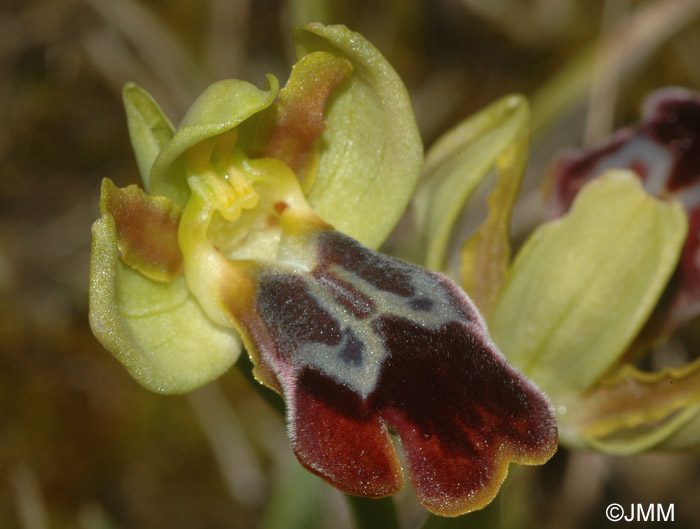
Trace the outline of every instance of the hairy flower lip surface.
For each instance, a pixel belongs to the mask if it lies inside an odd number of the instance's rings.
[[[338,232],[325,229],[314,238],[318,262],[312,275],[271,270],[261,275],[255,311],[245,316],[250,329],[259,329],[257,339],[247,340],[256,350],[256,363],[268,366],[288,404],[288,420],[295,453],[304,466],[341,489],[356,495],[380,496],[399,491],[402,481],[394,451],[387,434],[387,424],[400,436],[411,481],[422,504],[439,515],[456,516],[482,507],[494,497],[506,475],[508,463],[539,464],[550,458],[557,446],[557,433],[552,409],[545,396],[508,364],[489,339],[482,319],[467,297],[444,276],[377,254]],[[352,316],[346,312],[346,299],[366,296],[374,305]],[[288,307],[284,316],[278,313],[282,306]]]
[[[420,502],[435,513],[453,517],[485,506],[497,493],[511,463],[542,464],[557,450],[557,430],[552,408],[544,393],[506,362],[489,337],[483,320],[467,296],[445,276],[374,252],[407,206],[422,162],[422,147],[407,93],[396,73],[372,45],[343,26],[310,25],[295,32],[300,60],[280,95],[275,77],[269,76],[266,90],[236,79],[216,83],[200,94],[176,130],[150,96],[133,84],[123,90],[130,131],[147,194],[134,186],[121,190],[106,181],[102,188],[101,217],[95,224],[90,287],[90,319],[95,334],[142,385],[162,393],[186,392],[222,374],[237,358],[243,344],[253,360],[256,378],[285,397],[290,437],[297,457],[306,468],[348,493],[377,497],[398,492],[403,486],[403,472],[387,430],[390,426],[400,437],[409,475]]]

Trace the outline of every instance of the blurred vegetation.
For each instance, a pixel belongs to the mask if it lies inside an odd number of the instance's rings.
[[[641,97],[654,88],[675,84],[700,90],[700,8],[698,0],[297,0],[286,2],[275,0],[4,0],[0,5],[0,488],[0,527],[31,529],[170,528],[352,527],[352,512],[339,493],[297,468],[280,417],[250,386],[237,370],[188,397],[161,397],[142,390],[92,336],[87,324],[87,286],[91,223],[96,217],[100,180],[107,176],[120,186],[137,182],[138,172],[129,143],[119,92],[126,81],[133,80],[153,94],[176,123],[201,88],[218,79],[236,77],[262,85],[266,71],[284,79],[293,58],[289,28],[313,20],[346,24],[373,42],[395,67],[409,88],[426,146],[454,123],[503,95],[516,91],[532,97],[535,115],[532,155],[516,232],[526,230],[537,216],[536,189],[549,161],[560,147],[601,139],[613,126],[635,120]],[[607,503],[675,503],[676,528],[700,525],[700,464],[693,456],[669,454],[616,458],[561,451],[546,467],[515,470],[492,510],[500,511],[502,527],[602,527]],[[397,499],[402,527],[417,527],[425,514],[408,492]],[[686,331],[683,346],[695,350],[699,333]],[[454,525],[469,527],[491,515],[490,511]]]

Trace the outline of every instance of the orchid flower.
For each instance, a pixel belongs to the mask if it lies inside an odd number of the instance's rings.
[[[462,285],[483,312],[493,339],[506,357],[550,396],[554,404],[563,444],[617,454],[629,454],[653,448],[694,449],[700,442],[700,361],[655,372],[641,371],[630,362],[648,350],[649,343],[697,313],[697,204],[699,172],[700,97],[678,89],[657,92],[646,102],[643,124],[617,133],[609,143],[589,152],[565,155],[553,168],[548,187],[554,218],[537,227],[511,261],[508,225],[527,157],[528,104],[521,96],[508,96],[465,121],[443,137],[427,154],[424,177],[416,194],[416,219],[427,240],[426,262],[432,268],[446,271],[458,213],[477,184],[495,168],[498,179],[489,199],[489,211],[485,221],[461,246],[460,267]]]
[[[145,91],[132,84],[123,90],[129,128],[145,190],[132,185],[121,190],[105,179],[100,200],[101,218],[94,223],[90,292],[90,319],[93,332],[143,386],[160,393],[185,393],[219,376],[235,363],[243,349],[252,357],[256,379],[284,397],[289,435],[296,455],[304,467],[347,493],[378,498],[399,492],[405,479],[389,432],[398,435],[416,496],[431,512],[452,517],[484,506],[496,495],[511,462],[540,465],[556,450],[557,431],[550,403],[539,389],[509,364],[488,336],[484,320],[468,297],[446,276],[375,252],[391,230],[410,199],[423,161],[422,148],[407,92],[394,70],[371,44],[345,27],[313,24],[297,30],[295,40],[299,59],[282,91],[271,75],[264,90],[242,81],[223,81],[210,86],[194,103],[176,130]]]
[[[659,306],[647,326],[646,339],[654,339],[660,334],[668,334],[680,325],[700,315],[700,201],[700,94],[679,88],[667,88],[656,91],[646,99],[642,113],[642,121],[638,126],[621,129],[605,144],[586,151],[571,151],[560,156],[550,171],[548,184],[550,216],[556,217],[568,210],[577,192],[583,184],[610,168],[626,168],[635,172],[648,192],[663,199],[679,201],[687,213],[690,229],[684,244],[679,264]]]

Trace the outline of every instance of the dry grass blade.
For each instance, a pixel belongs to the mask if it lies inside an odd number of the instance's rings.
[[[220,387],[214,382],[186,395],[215,456],[221,473],[233,498],[243,504],[255,504],[262,501],[265,491],[265,478],[258,465],[256,458],[244,433],[234,409],[230,405]]]
[[[205,55],[208,68],[214,77],[220,79],[235,77],[239,77],[244,68],[246,61],[249,21],[251,5],[249,0],[212,0],[208,20],[208,28],[206,32]]]
[[[115,2],[108,0],[84,0],[103,16],[107,24],[120,32],[138,51],[147,66],[171,93],[174,101],[181,109],[186,109],[194,97],[207,85],[205,77],[188,51],[174,35],[148,10],[134,0],[122,0]]]
[[[700,14],[700,0],[657,0],[641,6],[620,21],[600,44],[597,54],[591,88],[588,113],[585,130],[585,144],[592,144],[609,134],[612,127],[612,115],[618,79],[624,73],[646,58],[663,43]]]

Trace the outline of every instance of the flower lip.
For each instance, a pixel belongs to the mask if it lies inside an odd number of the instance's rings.
[[[557,447],[557,431],[551,407],[545,396],[509,365],[487,337],[484,322],[463,293],[445,277],[376,253],[337,232],[328,229],[318,232],[312,239],[318,261],[311,275],[287,270],[271,270],[261,275],[255,312],[244,319],[261,320],[243,325],[265,330],[255,342],[257,363],[272,373],[288,404],[288,421],[295,452],[304,466],[348,493],[379,497],[400,490],[401,475],[386,427],[391,427],[400,437],[411,480],[421,502],[431,511],[452,517],[485,506],[495,495],[511,461],[533,465],[547,460]],[[346,310],[349,299],[372,299],[357,312]]]
[[[455,516],[484,506],[496,495],[511,462],[542,463],[556,450],[557,431],[549,401],[536,387],[510,366],[488,338],[483,320],[466,296],[444,276],[379,254],[332,227],[325,218],[372,247],[380,244],[408,203],[422,159],[422,147],[405,87],[377,50],[348,28],[311,25],[296,32],[301,61],[276,105],[278,86],[273,76],[266,91],[238,80],[215,83],[199,97],[175,131],[149,96],[137,89],[124,91],[138,160],[150,193],[113,193],[155,211],[136,227],[144,233],[163,216],[168,237],[156,241],[179,253],[181,274],[163,282],[148,276],[118,244],[141,246],[141,238],[129,237],[107,190],[103,217],[96,223],[91,284],[91,316],[96,334],[145,386],[164,392],[183,392],[209,381],[235,362],[243,344],[253,360],[257,379],[284,395],[293,447],[303,465],[346,492],[378,497],[399,491],[404,477],[387,428],[392,427],[402,439],[410,476],[421,502],[433,512]],[[296,83],[315,73],[325,77],[310,85]],[[256,140],[269,143],[256,152]],[[306,96],[321,86],[313,101]]]

